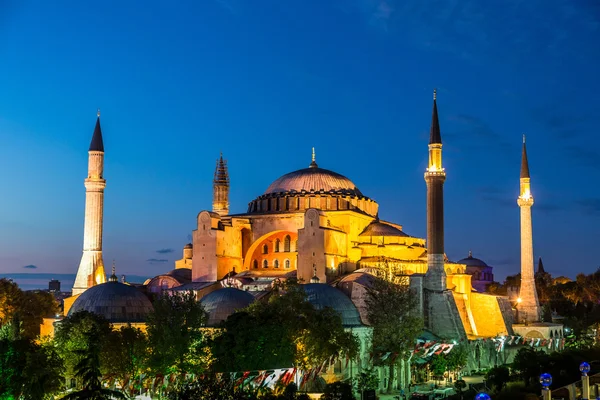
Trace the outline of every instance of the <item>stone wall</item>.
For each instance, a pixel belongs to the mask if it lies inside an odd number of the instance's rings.
[[[471,293],[471,312],[472,312],[476,327],[478,336],[489,337],[495,337],[509,334],[509,333],[503,312],[500,306],[497,296],[475,293]]]
[[[444,339],[462,340],[466,338],[466,333],[462,323],[456,303],[452,292],[447,290],[441,292],[426,290],[424,292],[424,313],[426,325],[434,334]]]

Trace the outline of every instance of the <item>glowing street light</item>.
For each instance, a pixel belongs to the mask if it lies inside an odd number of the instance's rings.
[[[548,373],[544,373],[540,375],[540,383],[542,386],[542,399],[545,400],[552,400],[551,397],[551,392],[549,388],[552,383],[552,376]]]

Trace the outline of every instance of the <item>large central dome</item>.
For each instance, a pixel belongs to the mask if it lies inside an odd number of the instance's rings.
[[[377,215],[378,206],[376,202],[364,196],[352,181],[346,177],[330,170],[319,168],[316,162],[313,148],[313,158],[309,167],[285,174],[271,183],[265,192],[250,203],[248,207],[248,213],[258,214],[288,212],[303,212],[311,208],[330,211],[345,210],[353,210],[362,212],[373,216]]]
[[[272,183],[265,192],[265,195],[269,194],[282,193],[294,191],[298,192],[307,191],[305,192],[318,191],[330,192],[339,190],[353,192],[355,195],[362,196],[361,192],[351,180],[340,174],[326,169],[320,168],[315,164],[308,168],[302,169],[283,175]]]

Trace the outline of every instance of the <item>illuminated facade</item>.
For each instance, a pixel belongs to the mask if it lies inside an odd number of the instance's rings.
[[[511,307],[505,298],[474,292],[464,263],[450,262],[444,254],[443,187],[445,172],[442,163],[442,147],[436,101],[434,97],[429,152],[429,165],[425,175],[427,186],[427,240],[404,233],[402,225],[378,219],[378,203],[363,194],[350,179],[335,172],[322,168],[317,164],[314,149],[309,167],[283,175],[274,181],[264,193],[250,202],[245,213],[230,214],[223,204],[228,204],[229,178],[222,155],[218,160],[213,183],[213,211],[201,211],[197,218],[197,229],[193,230],[192,286],[228,279],[224,285],[255,292],[270,290],[273,280],[295,277],[305,284],[313,282],[336,284],[340,278],[358,270],[411,285],[418,295],[420,308],[431,331],[439,336],[457,338],[487,337],[511,333]]]
[[[73,295],[80,294],[92,286],[106,282],[106,277],[102,255],[103,210],[104,192],[106,181],[103,176],[104,158],[104,150],[102,134],[100,124],[100,113],[98,112],[96,123],[88,154],[88,175],[85,180],[86,194],[84,233],[83,253],[72,291]]]

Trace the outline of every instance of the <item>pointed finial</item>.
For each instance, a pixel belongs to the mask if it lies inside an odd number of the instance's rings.
[[[317,163],[316,162],[315,148],[313,146],[312,149],[312,160],[310,165],[309,166],[310,168],[314,168],[318,167]]]
[[[100,110],[98,107],[97,112],[97,117],[100,117]]]
[[[469,256],[467,257],[472,258],[472,252],[473,251],[469,250]]]
[[[436,98],[437,88],[436,90],[434,87],[433,94],[433,99],[435,102]]]
[[[118,277],[117,279],[116,272],[115,261],[113,258],[112,267],[112,273],[110,277],[109,278],[109,282],[118,282]]]
[[[527,143],[526,142],[526,137],[524,133],[523,135],[523,144]]]

